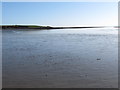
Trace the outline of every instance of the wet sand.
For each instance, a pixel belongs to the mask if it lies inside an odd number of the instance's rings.
[[[69,29],[71,30],[57,30],[29,31],[15,31],[17,30],[9,31],[4,31],[3,34],[3,54],[2,52],[3,58],[3,88],[117,88],[118,86],[118,41],[117,30],[115,29],[79,29],[75,30]]]

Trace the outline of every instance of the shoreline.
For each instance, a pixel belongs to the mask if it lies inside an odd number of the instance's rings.
[[[3,30],[14,29],[32,29],[43,30],[48,29],[46,30],[55,29],[72,29],[85,28],[104,28],[103,26],[99,26],[99,27],[98,26],[94,27],[95,26],[83,27],[56,27],[46,26],[42,26],[28,25],[2,25],[4,26],[0,26]]]

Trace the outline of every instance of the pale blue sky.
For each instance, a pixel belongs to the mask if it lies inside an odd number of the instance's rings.
[[[118,23],[118,7],[117,2],[3,2],[2,5],[2,14],[3,24],[31,24],[42,25],[59,26],[75,26],[88,25],[92,26],[96,25],[105,26],[109,26],[117,25]]]

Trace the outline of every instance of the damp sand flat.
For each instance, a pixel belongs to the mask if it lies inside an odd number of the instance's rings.
[[[78,29],[74,30],[70,29],[65,29],[67,30],[46,30],[40,31],[36,30],[30,31],[21,31],[13,30],[3,31],[3,44],[2,42],[3,48],[3,54],[2,52],[3,58],[3,88],[57,88],[55,87],[60,88],[58,87],[65,88],[117,88],[118,86],[118,52],[118,41],[117,30],[115,29]]]

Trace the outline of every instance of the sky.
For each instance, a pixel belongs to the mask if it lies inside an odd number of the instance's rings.
[[[39,25],[56,26],[114,26],[118,25],[118,3],[116,2],[2,2],[2,24],[19,25],[19,24],[32,25]]]

